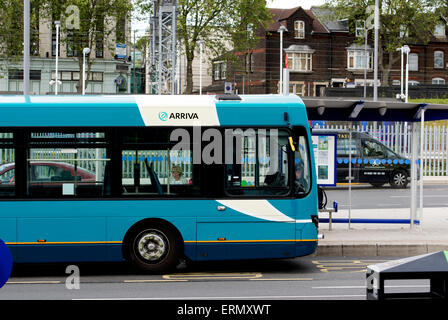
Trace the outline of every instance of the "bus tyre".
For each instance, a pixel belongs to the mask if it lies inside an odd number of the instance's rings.
[[[392,188],[406,188],[406,187],[408,183],[408,177],[407,172],[399,170],[401,171],[396,171],[392,174],[390,182]]]
[[[146,272],[156,273],[167,272],[175,268],[179,261],[180,254],[179,249],[181,247],[178,238],[172,229],[162,224],[155,224],[146,226],[135,231],[130,238],[130,242],[128,246],[129,254],[129,259],[132,264],[139,269]]]

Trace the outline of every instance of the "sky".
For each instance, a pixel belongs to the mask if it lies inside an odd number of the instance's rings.
[[[312,6],[324,5],[325,0],[267,0],[267,7],[272,8],[291,8],[299,6],[303,7],[304,9],[308,9]],[[136,37],[137,39],[144,35],[144,31],[147,26],[147,22],[132,22],[132,30],[138,30],[136,33]]]

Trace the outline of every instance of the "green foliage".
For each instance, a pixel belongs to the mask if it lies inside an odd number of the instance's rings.
[[[261,25],[265,25],[271,18],[264,0],[178,0],[178,36],[182,41],[187,61],[187,85],[186,92],[191,93],[193,88],[192,75],[192,62],[198,49],[200,39],[204,40],[204,48],[215,57],[229,58],[234,56],[228,53],[231,48],[237,51],[245,51],[254,48],[259,39],[258,38],[256,32]]]
[[[405,44],[411,45],[414,44],[426,44],[429,42],[435,26],[441,19],[440,13],[435,10],[438,0],[380,0],[380,25],[379,32],[380,36],[379,43],[379,66],[383,74],[383,84],[387,84],[389,71],[392,65],[400,58],[400,53],[395,50]],[[373,26],[374,20],[374,0],[327,0],[325,7],[329,8],[333,12],[332,19],[348,19],[348,25],[351,32],[355,33],[356,23],[357,20],[365,21],[369,20]],[[373,40],[373,28],[369,33],[369,37]],[[356,42],[363,43],[364,38],[358,38]],[[386,55],[389,59],[383,59]],[[368,10],[369,5],[371,10]]]
[[[38,50],[32,47],[38,48],[39,40],[39,24],[46,20],[54,30],[53,22],[57,20],[61,21],[61,34],[67,35],[60,38],[61,44],[69,47],[73,57],[77,57],[81,67],[82,64],[82,50],[86,47],[93,49],[98,45],[102,46],[103,50],[113,50],[116,38],[110,36],[117,31],[117,23],[129,18],[133,6],[129,0],[30,0],[31,10],[31,55],[39,55]],[[0,5],[0,57],[8,61],[16,62],[21,59],[23,52],[23,0],[1,0]],[[88,74],[95,55],[95,54],[91,54],[88,58]],[[117,37],[121,36],[124,41],[125,32],[118,29]],[[136,0],[143,9],[143,4],[149,0]],[[70,10],[71,7],[77,7],[76,11]],[[80,85],[77,90],[80,91]],[[72,28],[75,23],[76,27]]]

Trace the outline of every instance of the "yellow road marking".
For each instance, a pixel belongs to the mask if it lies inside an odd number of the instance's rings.
[[[46,244],[120,244],[123,242],[121,241],[80,241],[78,242],[7,242],[4,244],[9,245],[24,245],[37,244],[41,245]]]
[[[250,279],[248,280],[255,281],[311,281],[314,279],[312,278],[261,278],[259,279]]]
[[[352,273],[365,272],[367,266],[373,263],[378,263],[386,261],[384,260],[354,260],[350,261],[344,260],[327,260],[319,261],[321,260],[312,261],[321,272],[327,273],[333,271]]]
[[[187,282],[190,280],[176,279],[178,280],[162,279],[153,279],[149,280],[149,279],[147,280],[125,280],[122,282],[127,283],[144,283],[161,282]]]

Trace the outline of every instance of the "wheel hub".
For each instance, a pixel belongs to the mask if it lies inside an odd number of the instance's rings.
[[[396,174],[394,179],[396,184],[399,185],[403,185],[405,182],[405,176],[402,174]]]
[[[140,239],[138,243],[138,251],[141,256],[146,260],[150,261],[154,261],[158,260],[165,254],[167,249],[167,245],[165,241],[163,236],[154,231],[151,231],[144,234]]]

